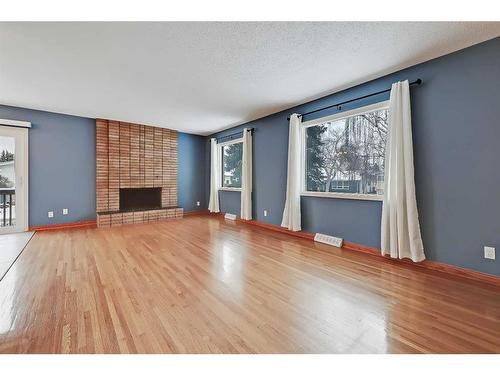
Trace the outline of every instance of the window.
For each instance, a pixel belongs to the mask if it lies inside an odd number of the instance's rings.
[[[380,200],[383,196],[384,164],[388,125],[388,102],[384,102],[351,111],[303,123],[302,138],[304,147],[303,162],[304,180],[303,195],[313,195],[328,196],[355,199],[367,199]]]
[[[237,140],[239,141],[225,143],[220,146],[222,150],[222,188],[232,188],[241,189],[242,162],[242,158],[243,144],[241,140]]]

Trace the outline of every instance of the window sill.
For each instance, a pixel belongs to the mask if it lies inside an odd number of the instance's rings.
[[[313,192],[307,191],[301,193],[301,196],[321,197],[328,198],[343,199],[358,200],[379,201],[383,201],[383,196],[381,195],[346,193],[324,192]]]
[[[225,187],[221,187],[217,189],[220,191],[232,191],[241,192],[242,189],[240,188]]]

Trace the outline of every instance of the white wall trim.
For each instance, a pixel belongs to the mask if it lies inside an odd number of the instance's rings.
[[[16,222],[14,226],[4,227],[0,228],[0,234],[27,231],[29,227],[29,141],[29,132],[27,128],[3,126],[2,131],[3,136],[13,137],[15,141],[15,154],[21,157],[15,157],[16,185],[15,189],[16,193]]]
[[[300,196],[306,196],[317,197],[341,199],[360,200],[379,201],[383,201],[383,195],[371,194],[363,194],[349,193],[327,192],[319,192],[303,191]]]
[[[25,128],[31,128],[31,122],[15,120],[4,119],[0,119],[0,125],[11,126]]]
[[[217,153],[218,152],[220,156],[220,161],[218,166],[219,170],[219,176],[221,176],[221,178],[219,182],[218,183],[218,191],[234,191],[241,192],[241,188],[230,187],[226,187],[222,186],[223,184],[223,180],[224,176],[223,175],[224,171],[222,166],[223,160],[224,155],[223,157],[222,151],[224,146],[227,146],[239,143],[243,143],[243,138],[239,138],[235,139],[220,143],[217,144],[218,149]]]
[[[243,143],[243,138],[239,138],[235,139],[219,143],[217,145],[221,148],[225,146],[226,146],[239,143]]]
[[[241,192],[242,188],[226,187],[219,187],[218,190],[221,191],[234,191]]]
[[[29,126],[23,132],[22,139],[23,137],[23,167],[22,165],[23,171],[24,179],[23,183],[24,187],[23,191],[24,195],[24,213],[25,217],[23,230],[28,232],[29,228],[29,133],[28,128],[31,128],[31,123],[29,122]]]
[[[347,111],[340,112],[332,115],[319,118],[307,121],[302,123],[301,126],[305,128],[321,124],[326,122],[330,122],[339,120],[343,119],[357,115],[361,115],[367,113],[383,109],[389,109],[389,100],[386,100],[369,105],[357,108]]]
[[[389,108],[389,101],[387,100],[369,105],[342,112],[308,121],[302,123],[300,131],[301,146],[301,196],[305,196],[329,198],[342,199],[377,201],[383,201],[383,195],[369,194],[346,193],[338,192],[315,192],[306,190],[306,173],[305,169],[306,165],[305,139],[306,135],[306,128],[318,125],[327,122],[331,122],[343,119],[357,115],[361,115],[366,113]]]

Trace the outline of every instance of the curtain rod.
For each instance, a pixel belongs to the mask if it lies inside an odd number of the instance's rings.
[[[297,115],[300,117],[311,114],[328,109],[334,107],[338,107],[339,111],[341,109],[340,106],[349,103],[359,100],[391,91],[391,88],[369,94],[342,102],[331,105],[311,111],[301,114]],[[410,86],[415,85],[419,85],[423,82],[422,81],[421,79],[418,79],[414,81],[409,83]],[[286,120],[290,120],[290,116],[288,116]]]
[[[239,135],[241,136],[242,132],[243,134],[243,129],[237,132],[231,134],[218,137],[215,137],[218,143],[221,139],[230,138]],[[255,130],[255,128],[249,128],[250,132],[253,134]]]

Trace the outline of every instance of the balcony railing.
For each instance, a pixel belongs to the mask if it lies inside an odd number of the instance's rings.
[[[0,227],[12,226],[15,225],[15,189],[7,188],[0,188]]]

